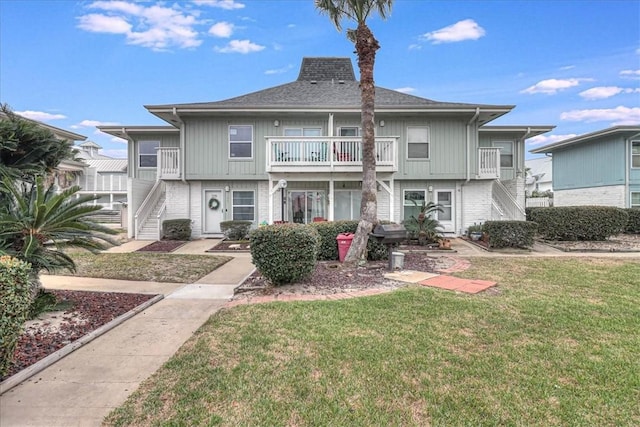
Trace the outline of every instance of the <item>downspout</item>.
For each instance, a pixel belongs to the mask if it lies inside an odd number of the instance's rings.
[[[532,133],[530,126],[529,128],[528,126],[525,134],[520,140],[522,143],[522,148],[524,149],[526,140]],[[521,174],[524,167],[524,164],[519,164],[518,167],[520,171]],[[517,158],[520,159],[519,152]],[[522,158],[523,162],[524,160],[524,155]],[[519,171],[516,171],[516,177],[518,172]]]
[[[180,155],[180,178],[182,182],[188,186],[187,197],[188,197],[187,206],[187,218],[191,219],[191,192],[190,183],[186,179],[186,144],[185,127],[184,123],[179,116],[177,112],[177,109],[174,105],[172,113],[175,118],[180,124],[180,135],[179,139]]]
[[[473,116],[467,124],[466,127],[466,178],[464,182],[461,187],[463,187],[470,182],[471,178],[470,173],[470,152],[471,148],[470,145],[471,134],[470,130],[471,128],[471,124],[476,121],[479,116],[480,112],[480,108],[476,106],[476,110]],[[463,201],[464,191],[463,191],[460,197],[460,203],[461,221],[460,234],[462,234],[463,228],[465,221],[464,215],[465,209]]]

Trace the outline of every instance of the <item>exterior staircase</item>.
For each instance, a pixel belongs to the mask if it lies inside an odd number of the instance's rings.
[[[526,216],[524,208],[518,203],[514,197],[500,180],[494,180],[492,187],[492,220],[525,220]]]
[[[138,232],[136,238],[138,240],[160,240],[160,232],[159,232],[161,224],[158,222],[160,221],[158,217],[162,208],[163,208],[165,202],[165,198],[163,197],[154,205],[149,215]]]

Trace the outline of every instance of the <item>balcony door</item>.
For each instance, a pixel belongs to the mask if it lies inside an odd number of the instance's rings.
[[[305,224],[313,222],[314,219],[327,218],[326,213],[326,191],[289,191],[289,213],[291,220],[295,223],[300,223]]]

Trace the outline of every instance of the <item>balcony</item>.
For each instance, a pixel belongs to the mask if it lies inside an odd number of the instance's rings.
[[[267,137],[266,146],[267,150],[266,167],[267,172],[357,172],[362,170],[362,142],[360,137]],[[397,171],[397,138],[391,137],[375,137],[376,170],[380,172],[392,172]]]
[[[477,179],[496,179],[500,178],[500,148],[483,148],[478,148],[478,170]]]
[[[158,179],[180,179],[180,149],[172,147],[160,147],[157,151],[157,171]]]

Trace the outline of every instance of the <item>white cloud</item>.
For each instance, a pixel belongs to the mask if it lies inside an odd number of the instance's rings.
[[[567,134],[565,135],[538,135],[534,137],[527,139],[526,142],[527,145],[532,147],[537,146],[541,146],[549,144],[574,137],[578,134]]]
[[[262,51],[266,47],[254,43],[249,40],[231,40],[227,46],[221,48],[217,47],[213,48],[218,52],[223,53],[238,53],[245,54]]]
[[[118,143],[127,144],[128,141],[125,139],[117,137],[114,137],[110,139],[111,142]]]
[[[402,88],[397,88],[393,90],[404,93],[411,93],[415,91],[416,89],[412,87],[400,87]]]
[[[237,2],[234,0],[193,0],[193,4],[194,3],[198,5],[215,7],[227,10],[241,9],[245,7],[244,3]]]
[[[291,23],[293,24],[289,24],[288,23],[287,28],[296,28],[296,24]]]
[[[617,95],[621,93],[629,94],[636,93],[640,93],[640,88],[624,88],[613,86],[606,87],[596,87],[583,91],[579,95],[588,100],[605,99]]]
[[[636,69],[638,70],[624,70],[620,72],[620,76],[624,78],[639,79],[640,79],[640,69]]]
[[[101,154],[115,158],[122,159],[126,159],[128,154],[127,149],[103,149]]]
[[[195,27],[203,23],[198,20],[199,10],[183,10],[177,3],[170,7],[163,6],[162,3],[149,6],[144,4],[124,1],[96,1],[87,6],[91,9],[97,9],[101,13],[91,13],[78,17],[78,28],[95,33],[123,34],[128,44],[137,45],[157,51],[164,51],[173,48],[193,48],[198,46],[203,42],[199,38],[199,34]]]
[[[293,68],[293,65],[290,64],[285,67],[284,67],[277,69],[272,69],[266,70],[264,74],[268,75],[281,74],[285,73],[289,71]]]
[[[219,22],[210,27],[208,33],[216,37],[229,38],[232,34],[234,29],[234,25],[230,23],[222,21],[224,22]]]
[[[75,126],[82,127],[89,127],[106,126],[110,126],[119,125],[119,123],[115,122],[105,122],[94,120],[83,120],[77,125]]]
[[[605,121],[612,122],[612,125],[627,125],[640,123],[640,107],[630,107],[619,106],[611,109],[595,109],[575,110],[564,112],[560,115],[561,120],[573,121],[594,122]]]
[[[425,34],[421,37],[435,44],[457,42],[468,40],[476,40],[484,36],[486,32],[478,23],[471,19],[465,19],[454,24],[435,31]]]
[[[25,111],[15,111],[14,113],[18,115],[32,120],[41,121],[45,121],[58,120],[68,118],[64,115],[60,114],[53,114],[45,112],[27,110]]]
[[[417,44],[413,43],[415,44],[410,44],[408,47],[409,50],[419,50],[423,47],[421,45]]]
[[[577,86],[584,81],[593,81],[592,79],[580,78],[572,78],[570,79],[549,79],[541,81],[530,87],[521,91],[520,93],[525,93],[532,94],[539,93],[550,94],[554,94],[562,90]]]
[[[570,65],[566,66],[560,67],[560,70],[567,71],[565,70],[570,70],[575,68],[575,65]]]

